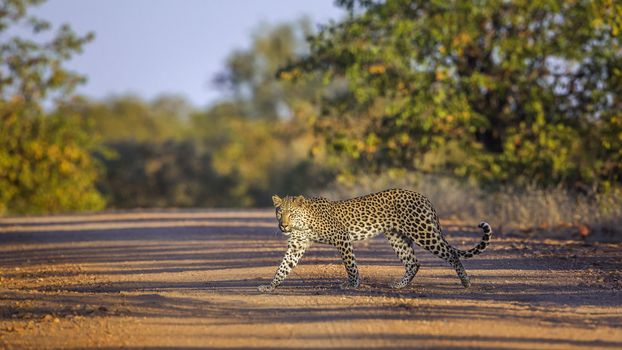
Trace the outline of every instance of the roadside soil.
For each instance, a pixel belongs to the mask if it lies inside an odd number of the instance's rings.
[[[464,290],[451,267],[427,252],[416,248],[422,267],[412,285],[402,290],[391,290],[387,284],[400,277],[404,269],[383,236],[354,244],[363,284],[358,290],[343,291],[338,287],[345,279],[345,272],[335,248],[314,244],[281,287],[271,294],[259,294],[256,286],[270,282],[286,248],[286,237],[278,234],[272,210],[228,211],[224,210],[121,212],[90,215],[0,218],[0,349],[151,349],[196,348],[229,349],[317,348],[322,349],[453,349],[476,348],[503,349],[622,349],[622,245],[573,242],[534,236],[529,238],[496,234],[486,253],[464,262],[473,286]],[[462,249],[474,246],[482,236],[475,222],[469,227],[444,221],[444,232],[449,242]]]

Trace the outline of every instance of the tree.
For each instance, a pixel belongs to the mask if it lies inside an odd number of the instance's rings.
[[[224,90],[239,107],[239,111],[243,116],[256,119],[274,119],[292,117],[294,105],[302,101],[309,101],[318,91],[318,85],[311,82],[296,85],[286,81],[278,81],[275,76],[281,66],[291,62],[302,55],[308,53],[309,48],[304,39],[312,33],[308,20],[303,19],[295,23],[278,25],[273,27],[263,24],[256,32],[261,33],[254,36],[251,48],[247,50],[236,50],[229,56],[224,71],[216,76],[214,80],[215,84]]]
[[[78,36],[67,25],[63,25],[49,41],[35,40],[43,33],[51,29],[49,22],[27,15],[27,10],[30,6],[41,4],[39,0],[11,0],[0,3],[0,213],[41,213],[65,211],[94,210],[102,208],[105,203],[95,188],[94,184],[99,172],[99,167],[89,153],[96,145],[89,123],[74,115],[47,114],[42,106],[45,101],[60,103],[68,98],[77,84],[83,81],[82,77],[65,69],[62,64],[81,50],[84,44],[93,39],[93,34]],[[23,37],[9,36],[11,28],[23,24],[32,31],[32,35]]]
[[[459,176],[473,177],[485,183],[537,184],[547,186],[562,183],[570,187],[581,187],[605,181],[622,182],[619,161],[610,162],[612,156],[619,160],[622,135],[604,131],[618,128],[622,112],[622,51],[620,37],[622,6],[614,1],[496,1],[340,0],[339,4],[350,12],[346,20],[328,26],[310,38],[311,52],[307,57],[285,68],[286,78],[298,74],[324,77],[326,86],[322,101],[323,113],[315,125],[332,152],[349,159],[354,168],[368,170],[396,168],[435,172],[446,171]]]
[[[314,143],[314,138],[310,129],[311,121],[317,113],[313,103],[320,91],[321,80],[312,78],[298,84],[285,80],[278,80],[276,74],[280,67],[293,61],[309,50],[304,38],[310,34],[309,23],[303,20],[297,23],[262,28],[261,34],[254,37],[250,49],[236,51],[229,58],[223,72],[216,77],[215,82],[228,93],[228,100],[223,100],[204,113],[197,113],[192,116],[192,122],[197,138],[213,155],[214,169],[224,177],[237,179],[236,185],[229,189],[231,198],[236,198],[238,205],[247,206],[271,205],[271,195],[275,193],[303,193],[327,181],[331,176],[330,166],[309,159],[309,153]]]

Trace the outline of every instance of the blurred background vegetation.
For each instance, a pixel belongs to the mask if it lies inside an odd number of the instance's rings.
[[[580,234],[593,231],[615,233],[622,222],[622,50],[622,4],[612,0],[576,1],[493,1],[337,0],[347,16],[317,29],[307,21],[258,28],[249,49],[232,52],[221,73],[212,80],[227,96],[206,109],[197,108],[179,96],[163,96],[149,102],[134,96],[115,96],[101,101],[73,95],[73,90],[85,78],[66,70],[62,64],[88,46],[94,34],[80,36],[64,25],[46,42],[5,35],[16,23],[28,24],[35,35],[52,29],[44,20],[28,17],[27,10],[39,0],[2,1],[0,16],[0,213],[6,215],[146,207],[247,207],[270,206],[270,194],[325,194],[333,199],[391,187],[409,187],[430,195],[444,216],[468,220],[492,217],[501,225],[524,227],[560,225],[579,228]]]

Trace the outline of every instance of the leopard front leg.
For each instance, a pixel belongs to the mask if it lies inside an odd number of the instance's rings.
[[[344,240],[336,243],[336,245],[339,250],[342,259],[348,275],[348,282],[343,283],[341,286],[342,289],[354,289],[359,287],[360,283],[360,277],[355,258],[353,251],[352,243],[348,240]]]
[[[288,248],[284,257],[276,272],[275,276],[271,283],[267,285],[262,285],[258,287],[258,290],[263,293],[267,293],[271,292],[280,285],[290,272],[297,264],[300,258],[302,257],[306,250],[310,245],[310,241],[307,239],[299,239],[292,236],[288,241]]]

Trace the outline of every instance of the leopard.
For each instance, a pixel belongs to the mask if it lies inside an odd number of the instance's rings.
[[[281,284],[313,243],[327,244],[336,247],[339,252],[347,273],[348,280],[341,285],[341,289],[357,289],[360,285],[360,277],[353,249],[353,242],[368,239],[383,233],[397,256],[404,265],[405,273],[400,279],[390,284],[391,288],[400,289],[407,287],[419,271],[420,265],[413,248],[415,244],[449,263],[455,270],[464,288],[470,287],[470,281],[460,259],[468,259],[485,251],[491,241],[492,231],[491,225],[483,220],[478,226],[484,232],[481,241],[474,247],[468,250],[461,250],[449,245],[442,232],[439,218],[430,200],[423,194],[408,189],[390,189],[346,200],[331,201],[322,197],[286,196],[282,198],[277,195],[272,197],[279,229],[283,235],[288,236],[286,252],[270,284],[258,286],[258,291],[265,293],[270,293]]]

